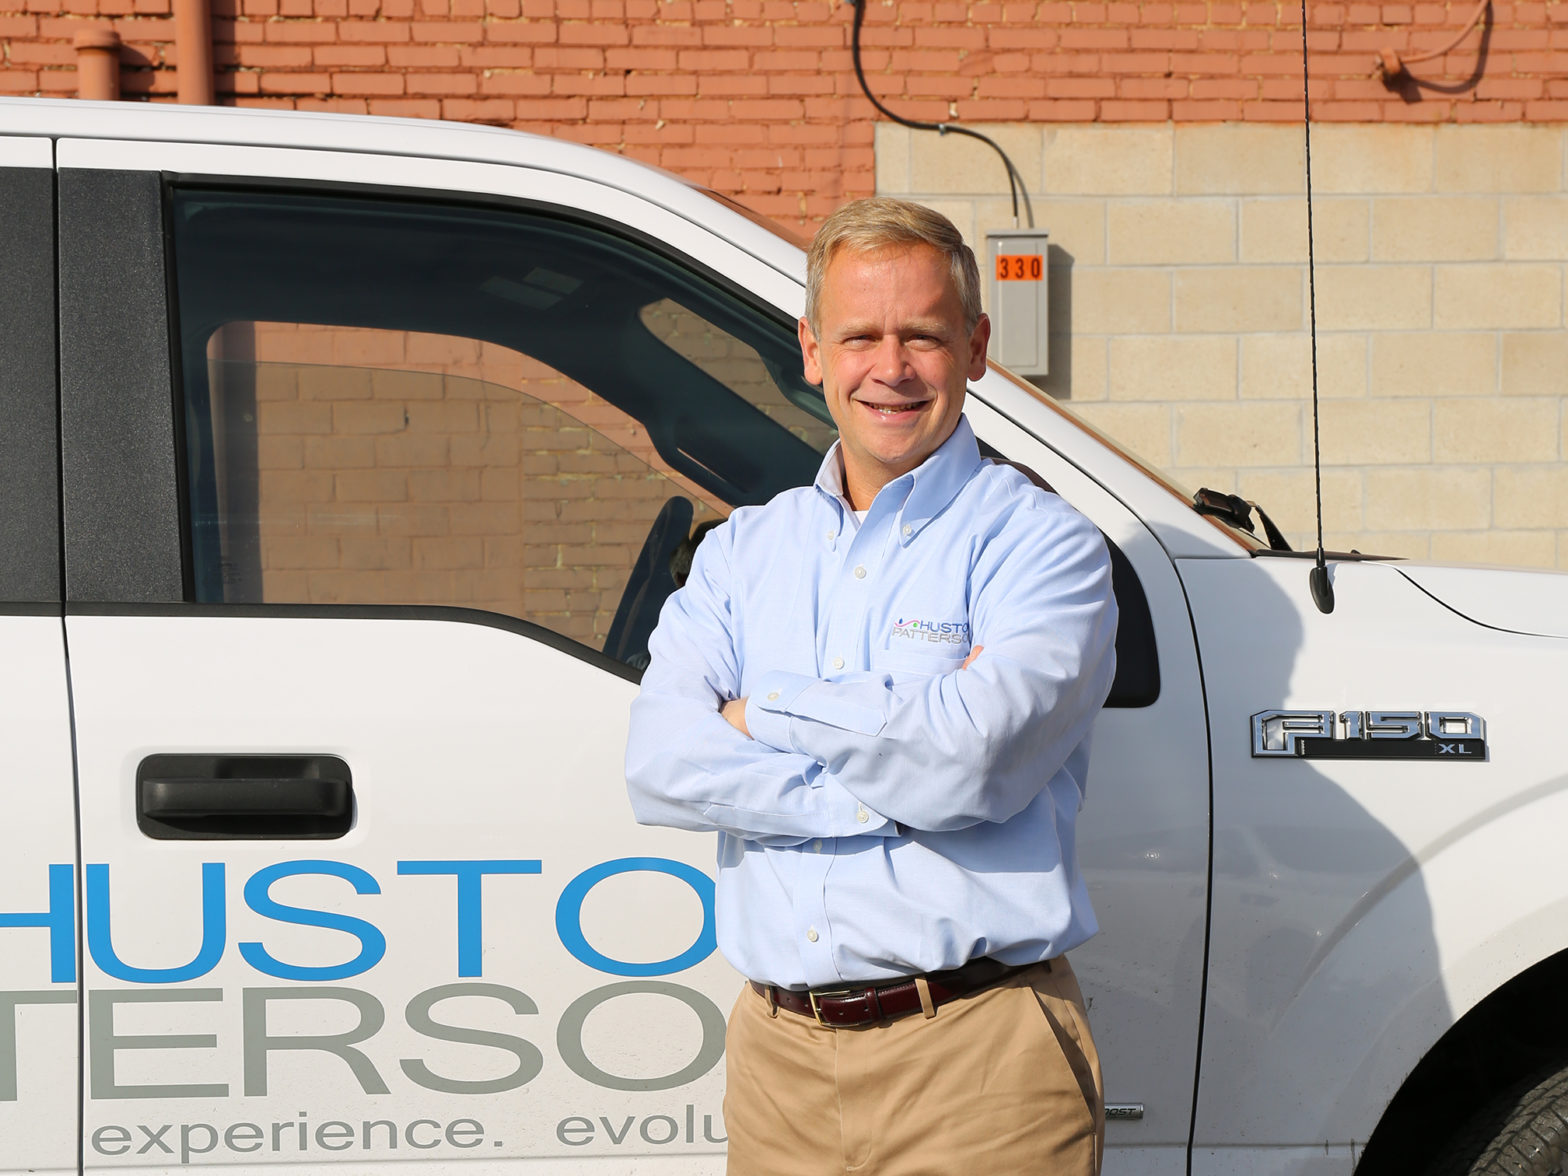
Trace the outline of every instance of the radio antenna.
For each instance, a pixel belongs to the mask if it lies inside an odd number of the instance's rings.
[[[1324,548],[1319,416],[1319,400],[1315,298],[1315,262],[1313,236],[1310,98],[1308,63],[1307,9],[1305,0],[1300,0],[1303,92],[1303,114],[1306,179],[1306,216],[1307,226],[1313,437],[1317,545],[1315,563],[1309,574],[1309,584],[1313,600],[1323,614],[1331,613],[1335,605],[1334,591],[1326,564]]]

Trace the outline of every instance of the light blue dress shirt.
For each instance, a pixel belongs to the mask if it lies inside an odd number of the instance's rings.
[[[698,546],[688,583],[668,599],[650,643],[651,661],[631,713],[626,775],[639,822],[718,832],[717,938],[724,957],[749,978],[798,989],[954,968],[982,955],[1019,965],[1053,957],[1090,938],[1097,927],[1075,854],[1074,831],[1088,767],[1090,727],[1113,681],[1116,613],[1106,546],[1094,525],[1016,470],[983,459],[966,418],[924,464],[884,486],[860,523],[843,497],[838,446],[830,450],[813,485],[781,494],[763,507],[740,507]],[[717,713],[724,700],[747,697],[748,739]],[[960,668],[973,643],[984,647],[969,669]]]

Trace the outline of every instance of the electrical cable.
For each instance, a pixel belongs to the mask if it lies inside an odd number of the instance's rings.
[[[1460,31],[1443,46],[1410,56],[1401,56],[1393,47],[1381,49],[1375,64],[1375,71],[1387,84],[1391,84],[1402,75],[1407,74],[1409,65],[1423,62],[1445,55],[1459,45],[1477,25],[1489,7],[1491,0],[1480,0],[1472,14]]]
[[[1319,405],[1315,294],[1315,261],[1313,239],[1312,185],[1307,20],[1306,0],[1301,0],[1303,83],[1307,229],[1313,426],[1314,472],[1316,504],[1317,542],[1315,565],[1309,574],[1309,584],[1314,602],[1322,613],[1332,613],[1334,606],[1334,592],[1326,564],[1324,548],[1319,427]]]
[[[847,0],[854,8],[851,45],[854,70],[864,94],[876,110],[892,122],[912,129],[936,132],[943,135],[952,133],[980,140],[996,151],[1001,158],[1007,171],[1012,203],[1012,212],[1015,228],[1019,219],[1019,196],[1021,191],[1029,229],[1034,227],[1034,218],[1026,184],[1003,148],[990,137],[968,128],[944,122],[931,122],[907,119],[896,114],[875,97],[867,82],[861,62],[860,37],[867,0]]]

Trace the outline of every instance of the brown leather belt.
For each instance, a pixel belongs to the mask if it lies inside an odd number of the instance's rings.
[[[751,980],[752,989],[776,1007],[810,1018],[827,1027],[855,1027],[893,1019],[921,1010],[922,1004],[916,977],[881,983],[799,992]],[[929,973],[925,977],[933,1008],[992,985],[1012,975],[1037,965],[1008,965],[988,957],[981,957],[953,970]],[[1044,966],[1049,970],[1050,962],[1044,960]]]

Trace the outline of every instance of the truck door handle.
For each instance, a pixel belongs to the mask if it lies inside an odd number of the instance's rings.
[[[331,839],[343,836],[353,824],[354,806],[351,771],[343,759],[330,755],[159,754],[145,757],[138,767],[136,781],[136,814],[138,827],[147,837],[162,840],[222,839]]]

